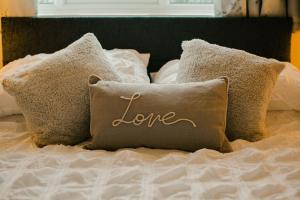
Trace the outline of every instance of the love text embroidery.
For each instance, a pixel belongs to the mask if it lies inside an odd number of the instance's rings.
[[[186,122],[190,123],[193,127],[196,127],[196,125],[192,120],[185,118],[173,119],[177,116],[175,112],[169,112],[163,115],[157,114],[155,117],[155,113],[151,113],[147,116],[144,115],[140,113],[136,114],[136,116],[131,120],[126,119],[126,117],[134,100],[137,100],[141,95],[138,93],[134,93],[130,98],[122,96],[119,98],[126,100],[130,101],[129,102],[125,110],[125,111],[120,119],[117,119],[112,122],[112,126],[116,127],[122,124],[122,123],[127,124],[132,124],[136,126],[139,126],[146,122],[148,127],[152,127],[156,121],[160,122],[165,125],[170,125],[175,124],[181,122]],[[149,122],[147,124],[146,120],[147,121]]]

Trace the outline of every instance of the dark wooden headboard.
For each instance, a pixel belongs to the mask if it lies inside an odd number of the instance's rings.
[[[4,64],[29,54],[46,53],[50,53],[65,47],[72,42],[81,37],[84,33],[91,32],[95,34],[102,45],[105,49],[120,48],[132,48],[144,53],[149,52],[151,55],[149,71],[156,71],[166,62],[172,59],[179,58],[182,52],[181,43],[184,40],[189,40],[195,38],[200,38],[210,42],[225,46],[244,50],[264,57],[273,58],[284,61],[290,61],[290,42],[292,26],[292,20],[289,18],[211,18],[189,17],[68,17],[48,18],[36,17],[32,18],[24,17],[19,18],[15,17],[2,17],[3,47],[3,56]]]

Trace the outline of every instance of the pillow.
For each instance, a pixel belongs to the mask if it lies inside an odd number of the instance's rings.
[[[148,76],[146,67],[147,67],[149,61],[150,55],[148,52],[143,54],[139,53],[135,50],[131,49],[114,49],[112,50],[105,50],[106,55],[110,58],[117,73],[122,77],[123,81],[128,82],[141,82],[149,83],[150,81]],[[15,73],[18,69],[23,67],[27,65],[31,65],[44,58],[49,54],[39,54],[35,55],[27,55],[26,57],[13,61],[5,66],[0,70],[0,83],[2,82],[4,77]],[[0,117],[9,115],[18,114],[22,114],[21,110],[17,104],[14,97],[10,96],[3,88],[1,83],[0,86]]]
[[[39,55],[31,56],[29,55],[21,59],[16,60],[12,62],[11,62],[4,67],[0,69],[0,84],[3,80],[5,76],[8,76],[15,73],[21,65],[22,66],[31,65],[37,62],[38,62],[47,56],[47,54],[37,54]],[[14,98],[6,92],[3,88],[2,84],[1,83],[0,86],[0,117],[6,116],[8,115],[21,114],[21,111]]]
[[[281,73],[280,74],[274,88],[272,95],[272,99],[269,106],[268,110],[295,110],[300,111],[300,73],[299,69],[298,69],[290,63],[285,63],[285,67]]]
[[[244,51],[222,47],[199,39],[195,39],[190,41],[186,41],[182,43],[183,51],[180,60],[177,82],[182,83],[188,82],[203,81],[215,78],[221,76],[228,76],[230,82],[229,91],[229,98],[228,113],[226,133],[230,140],[239,139],[243,139],[251,141],[255,141],[261,139],[264,135],[266,130],[265,125],[266,114],[272,91],[278,75],[285,65],[273,59],[268,59],[251,54]]]
[[[285,66],[279,75],[278,80],[277,80],[272,93],[272,97],[269,105],[267,110],[293,110],[300,111],[300,100],[299,102],[300,96],[300,72],[298,68],[290,63],[286,62],[284,64]],[[170,83],[176,83],[176,78],[178,73],[179,67],[179,60],[171,60],[161,67],[159,71],[155,73],[152,76],[153,83],[163,84]]]
[[[150,83],[150,81],[149,77],[147,73],[147,66],[149,61],[150,55],[151,54],[143,54],[145,55],[139,54],[136,50],[126,49],[114,49],[112,50],[105,50],[106,54],[110,60],[115,70],[121,78],[122,82],[133,83]]]
[[[139,55],[139,57],[143,62],[145,67],[149,67],[148,66],[150,59],[151,54],[149,53],[139,53],[138,57]],[[137,52],[138,53],[136,50],[130,49],[133,51]]]
[[[88,33],[64,49],[56,52],[39,62],[21,68],[13,74],[4,78],[3,83],[4,88],[9,94],[14,96],[24,115],[29,129],[34,135],[34,141],[39,147],[50,144],[59,144],[74,145],[84,140],[89,137],[89,108],[88,77],[92,74],[96,74],[100,76],[105,80],[111,80],[120,81],[120,77],[115,73],[107,59],[101,46],[97,39],[92,33]]]
[[[154,73],[151,74],[153,84],[154,83],[160,84],[169,83],[176,83],[176,79],[179,67],[179,61],[177,58],[176,60],[172,60],[168,62],[164,65],[162,66],[158,72]]]
[[[227,78],[221,78],[204,82],[181,84],[168,84],[164,85],[154,84],[140,84],[120,83],[109,81],[102,81],[95,76],[91,76],[90,81],[91,123],[91,128],[92,142],[85,147],[89,149],[97,149],[114,150],[122,148],[131,148],[144,147],[166,149],[175,149],[189,151],[195,151],[201,148],[208,148],[226,152],[231,150],[230,146],[224,132],[225,131],[227,108]]]

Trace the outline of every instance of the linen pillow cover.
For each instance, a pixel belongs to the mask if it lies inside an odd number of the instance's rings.
[[[229,98],[228,113],[226,133],[230,140],[239,139],[243,139],[251,141],[255,141],[261,139],[265,133],[265,122],[267,109],[269,104],[273,88],[278,75],[285,65],[273,59],[263,58],[240,50],[232,49],[220,46],[198,39],[193,40],[183,42],[182,46],[183,50],[180,60],[177,82],[182,83],[188,82],[203,81],[216,78],[220,76],[227,76],[230,82],[229,91]]]
[[[227,93],[228,83],[226,78],[221,78],[204,82],[180,84],[168,84],[164,85],[156,84],[139,84],[121,83],[110,81],[102,81],[95,76],[90,76],[91,124],[91,128],[92,142],[85,147],[89,149],[96,149],[115,150],[121,148],[131,148],[144,147],[166,149],[175,149],[189,151],[195,151],[201,148],[209,148],[224,152],[229,152],[231,148],[225,135],[225,131],[227,108]]]
[[[88,33],[64,49],[56,52],[50,55],[42,61],[30,66],[22,68],[4,79],[3,84],[4,88],[9,94],[14,96],[24,115],[29,129],[34,135],[34,141],[39,147],[50,144],[59,144],[74,145],[84,140],[89,137],[89,104],[88,81],[89,75],[94,74],[101,76],[105,80],[109,80],[120,81],[120,77],[115,72],[108,61],[100,44],[97,39],[92,33]]]
[[[287,63],[284,63],[285,67],[280,74],[276,83],[274,89],[272,93],[272,97],[268,110],[295,110],[300,111],[300,70],[295,66],[290,63],[285,62]]]
[[[121,78],[122,82],[133,83],[150,83],[150,79],[147,73],[147,66],[149,61],[150,55],[151,54],[141,54],[136,51],[137,50],[127,49],[114,49],[110,50],[105,50],[105,52],[116,72]]]
[[[177,58],[176,60],[172,60],[168,62],[161,67],[158,72],[154,73],[151,73],[152,82],[155,83],[159,84],[172,83],[176,83],[176,78],[178,73],[179,67],[179,61]]]
[[[158,72],[151,73],[152,82],[155,83],[159,84],[172,83],[176,83],[176,80],[179,68],[179,60],[177,59],[175,60],[171,60],[165,64],[160,68]]]

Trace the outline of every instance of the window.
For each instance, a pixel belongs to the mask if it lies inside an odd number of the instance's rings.
[[[41,15],[195,15],[214,16],[214,11],[213,0],[39,0],[38,7],[38,14]]]

